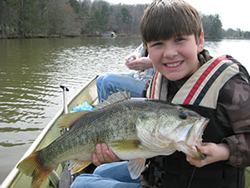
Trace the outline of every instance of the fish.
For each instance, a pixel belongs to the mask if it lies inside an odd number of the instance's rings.
[[[122,160],[128,160],[128,168],[131,176],[134,180],[139,176],[145,167],[146,159],[160,155],[170,155],[176,151],[180,151],[202,160],[205,156],[200,152],[196,146],[202,144],[202,136],[209,119],[181,106],[158,100],[142,98],[131,98],[129,94],[123,94],[122,100],[114,94],[109,97],[106,101],[95,106],[96,110],[92,111],[82,111],[63,115],[59,120],[57,124],[58,128],[63,129],[67,128],[70,129],[46,147],[33,153],[18,164],[17,168],[28,176],[32,176],[32,187],[41,187],[49,175],[57,165],[70,160],[71,172],[73,174],[83,169],[92,163],[91,157],[95,150],[96,143],[106,143],[109,149]]]

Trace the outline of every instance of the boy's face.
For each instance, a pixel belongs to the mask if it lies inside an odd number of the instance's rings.
[[[150,59],[152,60],[155,67],[159,72],[170,80],[174,81],[179,80],[194,73],[200,66],[200,64],[198,61],[197,54],[203,50],[204,40],[202,34],[197,43],[193,34],[191,35],[182,35],[181,37],[173,38],[165,40],[154,41],[147,43],[147,51],[148,49]]]

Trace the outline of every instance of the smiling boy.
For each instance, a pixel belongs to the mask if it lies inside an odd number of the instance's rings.
[[[248,114],[249,111],[250,95],[249,75],[243,66],[230,56],[221,56],[217,58],[212,58],[207,51],[203,49],[204,42],[201,19],[198,12],[186,2],[179,0],[155,0],[146,10],[141,22],[141,31],[143,43],[146,46],[153,64],[157,71],[147,90],[147,97],[157,99],[166,100],[173,103],[182,105],[195,111],[206,117],[210,118],[210,122],[204,132],[203,139],[203,146],[196,146],[200,152],[206,155],[205,160],[198,160],[191,157],[180,152],[176,152],[172,155],[164,157],[157,157],[150,160],[151,165],[148,170],[143,175],[150,185],[157,185],[160,187],[221,187],[244,188],[244,167],[250,166],[250,118]]]

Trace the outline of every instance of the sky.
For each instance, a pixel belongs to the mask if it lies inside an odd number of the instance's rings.
[[[215,15],[213,14],[218,14],[220,15],[220,19],[222,23],[222,28],[226,30],[229,28],[231,28],[235,30],[239,28],[244,31],[250,31],[250,21],[249,23],[250,15],[249,0],[205,0],[207,1],[201,0],[185,0],[194,7],[200,12],[204,14],[210,14]],[[126,4],[148,4],[152,2],[152,0],[105,0],[108,2],[115,4],[119,3]]]

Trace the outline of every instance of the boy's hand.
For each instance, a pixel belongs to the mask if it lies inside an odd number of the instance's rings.
[[[107,145],[104,143],[100,144],[98,144],[96,145],[96,149],[95,153],[92,154],[92,162],[97,166],[101,165],[103,163],[113,162],[120,161],[120,160],[112,151],[108,149]]]
[[[186,155],[186,159],[190,164],[195,166],[198,167],[202,167],[208,164],[214,163],[215,162],[228,160],[229,158],[230,153],[229,148],[227,144],[223,144],[207,143],[203,143],[203,145],[201,146],[197,146],[201,153],[206,155],[206,157],[204,160],[200,160],[192,157],[193,156]]]

